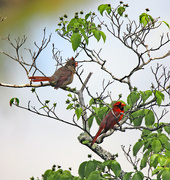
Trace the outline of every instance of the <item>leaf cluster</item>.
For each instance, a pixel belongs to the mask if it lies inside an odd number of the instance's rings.
[[[75,111],[76,117],[77,115],[77,120],[79,120],[83,112],[83,110],[80,106],[80,102],[79,104],[78,99],[74,93],[74,96],[71,95],[73,94],[69,94],[67,95],[68,97],[67,101],[66,99],[66,104],[68,104],[67,108],[65,109],[70,110],[74,109]]]
[[[143,157],[140,162],[140,168],[141,170],[147,166],[148,165],[151,169],[153,166],[154,170],[152,170],[152,175],[157,175],[157,179],[160,179],[161,176],[164,180],[170,178],[170,144],[169,139],[166,134],[161,131],[160,129],[155,132],[154,133],[148,130],[144,129],[143,129],[141,137],[135,145],[134,144],[133,150],[133,154],[135,157],[141,148],[142,148]],[[169,127],[164,128],[165,132],[169,134],[170,132],[170,127]],[[157,126],[157,124],[154,125]]]
[[[103,162],[94,160],[90,160],[88,161],[82,162],[79,167],[78,172],[79,176],[77,177],[72,175],[70,170],[65,170],[61,169],[61,166],[58,166],[58,170],[55,170],[55,164],[52,169],[47,169],[43,175],[42,174],[43,180],[100,180],[109,179],[111,180],[117,178],[121,176],[121,167],[119,163],[115,160],[108,160]],[[31,180],[34,180],[34,177],[32,177]]]
[[[163,100],[164,102],[164,94],[161,92],[156,90],[152,91],[151,90],[141,91],[137,91],[137,89],[136,89],[130,93],[127,98],[127,104],[126,108],[128,109],[132,109],[135,107],[136,110],[130,114],[130,122],[134,124],[134,126],[139,126],[142,124],[142,120],[145,119],[145,123],[146,127],[151,127],[154,125],[155,121],[155,116],[152,110],[146,107],[146,106],[149,102],[149,98],[151,103],[151,100],[154,104],[156,102],[158,106],[160,106],[162,102]]]
[[[153,25],[154,25],[154,20],[152,16],[147,13],[142,13],[139,17],[140,23],[143,24],[144,27],[150,23]]]
[[[74,177],[69,170],[65,170],[61,169],[61,166],[56,172],[54,168],[46,170],[44,174],[43,175],[43,180],[78,180],[81,178]]]
[[[104,117],[109,112],[109,108],[108,106],[112,107],[111,106],[111,105],[106,106],[106,104],[105,106],[102,99],[93,99],[93,98],[89,101],[89,105],[92,109],[92,112],[88,119],[88,124],[90,129],[92,125],[94,120],[94,118],[99,126]]]
[[[90,36],[91,37],[93,37],[98,41],[102,38],[105,43],[106,37],[105,32],[101,31],[101,27],[99,23],[97,26],[94,22],[95,17],[96,17],[95,13],[90,12],[84,15],[84,18],[83,15],[84,14],[81,10],[80,15],[78,12],[76,13],[75,14],[74,18],[73,18],[69,21],[64,20],[67,18],[66,15],[64,19],[64,17],[60,18],[61,22],[58,25],[61,27],[55,30],[64,37],[67,37],[70,41],[72,45],[73,50],[75,51],[81,44],[88,45]]]
[[[78,172],[80,177],[85,180],[93,180],[112,179],[119,177],[121,173],[121,168],[119,163],[115,160],[107,160],[103,162],[98,161],[94,160],[89,160],[91,161],[86,161],[80,164]]]
[[[119,16],[123,16],[124,12],[125,12],[127,7],[129,7],[128,4],[123,4],[123,2],[120,2],[120,6],[119,4],[118,7],[114,9],[110,4],[103,4],[99,5],[98,10],[103,17],[103,13],[105,12],[109,15],[115,10],[117,10],[117,12]],[[127,17],[127,15],[124,16]]]
[[[11,107],[14,103],[16,106],[19,106],[19,102],[20,102],[18,98],[14,97],[15,98],[11,98],[9,103]]]

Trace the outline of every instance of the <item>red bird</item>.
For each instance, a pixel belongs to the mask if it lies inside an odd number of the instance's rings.
[[[72,57],[73,58],[69,59],[65,65],[65,66],[60,67],[59,69],[55,71],[53,75],[51,77],[35,76],[29,77],[29,79],[30,79],[34,82],[49,81],[50,83],[55,85],[55,89],[57,89],[61,87],[64,87],[71,83],[72,83],[73,79],[73,75],[75,74],[75,67],[77,66],[77,62],[74,61],[76,60]]]
[[[124,115],[119,113],[124,113],[124,106],[126,105],[121,102],[120,101],[116,102],[113,106],[112,110],[113,110],[114,115],[113,116],[112,111],[109,112],[102,121],[101,123],[98,131],[93,139],[92,144],[91,142],[91,146],[95,143],[99,135],[100,135],[102,131],[103,129],[105,133],[106,132],[110,129],[112,129],[115,124],[117,124],[117,121],[120,121],[123,117],[123,116]],[[117,116],[117,120],[116,119]]]

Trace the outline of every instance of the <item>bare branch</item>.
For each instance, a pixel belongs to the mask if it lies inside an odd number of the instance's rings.
[[[29,50],[32,60],[32,62],[31,66],[28,71],[30,73],[33,67],[35,68],[33,75],[35,74],[35,73],[38,69],[35,64],[37,59],[40,54],[47,46],[51,40],[51,36],[52,34],[49,35],[48,40],[46,37],[46,28],[44,28],[43,32],[44,30],[44,32],[42,41],[40,46],[39,47],[35,41],[34,43],[38,50],[39,51],[35,52],[32,54],[31,50]]]
[[[127,160],[131,163],[129,164],[132,164],[133,168],[137,170],[137,166],[139,162],[140,159],[137,159],[137,156],[134,157],[134,161],[132,158],[130,154],[131,152],[131,144],[129,147],[128,151],[125,150],[125,146],[122,145],[121,147]]]
[[[4,87],[17,88],[26,88],[24,87],[36,88],[48,86],[52,86],[51,85],[48,81],[48,83],[33,84],[26,84],[16,85],[10,84],[0,83],[0,86]],[[75,90],[75,88],[71,88],[67,86],[68,87],[59,87],[62,89],[69,92],[75,92],[73,93],[78,94],[78,91]]]
[[[88,123],[88,119],[86,110],[85,105],[85,101],[83,95],[84,87],[85,89],[86,85],[88,82],[92,74],[91,72],[90,72],[85,81],[84,82],[83,84],[82,82],[82,88],[78,91],[78,95],[81,107],[83,111],[82,118],[83,122],[83,126],[84,130],[86,130],[88,133],[90,131]]]
[[[87,144],[83,144],[86,146],[96,153],[98,155],[104,160],[114,159],[114,155],[109,152],[105,150],[100,146],[95,144],[92,148],[90,144],[91,143],[85,143]],[[88,141],[86,140],[90,141],[93,139],[91,138],[86,134],[85,133],[81,133],[78,138],[79,142],[83,143],[83,141]]]

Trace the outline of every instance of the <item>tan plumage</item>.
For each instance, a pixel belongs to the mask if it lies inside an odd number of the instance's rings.
[[[75,67],[77,66],[77,62],[74,61],[76,60],[72,57],[73,58],[69,59],[65,65],[65,66],[60,67],[59,69],[55,71],[53,75],[51,77],[35,76],[29,77],[30,80],[34,82],[49,81],[50,83],[55,85],[55,89],[57,89],[61,87],[64,87],[71,83],[72,83],[73,79],[73,75],[75,74]]]

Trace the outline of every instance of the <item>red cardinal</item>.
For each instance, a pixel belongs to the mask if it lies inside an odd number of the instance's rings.
[[[126,105],[121,102],[119,101],[114,104],[112,109],[114,114],[116,115],[114,116],[111,111],[108,113],[102,121],[100,125],[99,129],[97,133],[93,139],[92,144],[91,142],[91,147],[94,144],[97,139],[97,138],[101,133],[103,129],[105,133],[106,132],[110,129],[112,129],[115,124],[117,124],[117,121],[119,121],[123,118],[123,114],[119,114],[122,113],[124,113],[124,106]],[[118,118],[116,121],[116,117]]]
[[[55,84],[55,89],[57,89],[61,87],[64,87],[69,84],[73,81],[73,76],[75,72],[75,67],[77,66],[77,62],[74,61],[76,60],[72,57],[73,58],[69,59],[65,65],[65,66],[60,67],[59,69],[55,71],[53,75],[51,77],[35,76],[29,77],[29,79],[30,79],[34,82],[48,81],[52,84]]]

